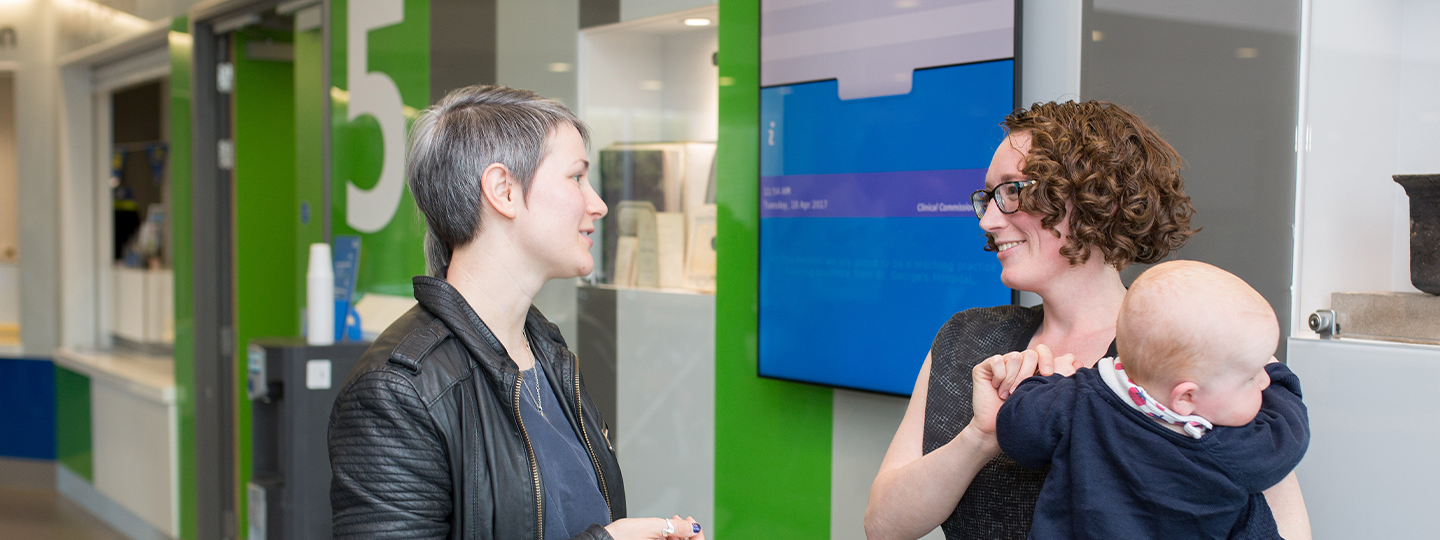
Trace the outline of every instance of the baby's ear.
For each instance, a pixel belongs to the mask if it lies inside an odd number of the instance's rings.
[[[1194,414],[1196,407],[1194,401],[1195,394],[1198,390],[1198,386],[1194,382],[1186,381],[1178,384],[1171,390],[1170,402],[1172,411],[1181,415],[1190,415]]]

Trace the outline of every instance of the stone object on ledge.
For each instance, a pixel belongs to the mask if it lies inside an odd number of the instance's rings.
[[[1409,199],[1410,217],[1410,260],[1411,282],[1417,289],[1433,295],[1440,295],[1440,174],[1423,174],[1419,175],[1393,175],[1394,181],[1402,185]]]
[[[1336,335],[1343,338],[1369,339],[1440,345],[1440,296],[1418,293],[1386,292],[1332,292],[1331,308],[1335,313],[1335,322],[1338,327]]]

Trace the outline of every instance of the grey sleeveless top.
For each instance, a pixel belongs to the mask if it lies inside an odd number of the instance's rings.
[[[1007,305],[988,308],[976,308],[957,313],[939,331],[932,345],[931,366],[921,451],[927,454],[950,442],[972,419],[972,371],[975,365],[993,355],[1025,350],[1044,319],[1040,305],[1033,308]],[[1027,469],[1002,453],[993,459],[978,472],[952,514],[941,526],[947,539],[1022,540],[1027,537],[1032,522],[1035,505],[1048,468],[1037,470]],[[1109,355],[1115,355],[1113,342]]]
[[[922,451],[927,454],[950,442],[972,419],[972,371],[975,365],[993,355],[1025,350],[1042,321],[1042,309],[1008,305],[988,308],[976,308],[957,313],[938,332],[931,349],[931,368],[925,414]],[[1048,469],[1040,470],[1027,469],[1002,453],[992,460],[979,471],[950,517],[941,525],[947,539],[1024,540],[1029,531],[1038,495]]]

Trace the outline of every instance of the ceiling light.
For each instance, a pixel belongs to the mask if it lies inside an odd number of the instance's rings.
[[[683,21],[684,25],[692,27],[703,27],[710,26],[712,23],[711,19],[705,18],[688,18]]]
[[[1243,59],[1252,59],[1258,57],[1258,49],[1256,48],[1245,47],[1236,49],[1236,57]]]

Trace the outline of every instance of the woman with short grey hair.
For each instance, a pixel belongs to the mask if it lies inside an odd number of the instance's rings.
[[[575,355],[568,351],[558,329],[530,304],[546,280],[584,276],[593,269],[590,234],[608,209],[588,182],[588,131],[564,105],[527,91],[493,86],[475,86],[456,90],[422,113],[413,125],[406,169],[409,187],[428,227],[424,248],[430,275],[413,278],[417,305],[390,326],[365,353],[333,407],[329,431],[334,538],[559,539],[703,539],[700,525],[688,517],[626,519],[623,483],[604,419],[586,394]],[[686,472],[676,470],[676,482],[686,482]]]

